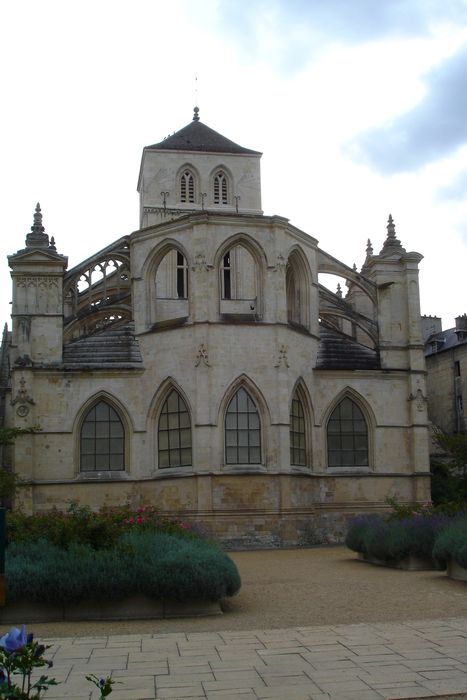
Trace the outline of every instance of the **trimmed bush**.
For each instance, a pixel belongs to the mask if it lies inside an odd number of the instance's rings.
[[[7,550],[6,569],[8,583],[7,602],[21,599],[62,604],[88,599],[118,600],[139,593],[155,598],[182,600],[190,599],[217,600],[237,593],[241,585],[239,573],[233,561],[216,546],[203,540],[182,538],[167,534],[134,532],[123,534],[117,544],[109,549],[97,550],[81,543],[71,543],[66,550],[49,541],[41,540],[34,542],[12,542]]]
[[[435,540],[439,533],[450,521],[449,516],[442,514],[415,514],[411,517],[399,518],[391,517],[384,519],[380,516],[360,516],[351,521],[346,539],[347,547],[377,559],[392,561],[403,559],[410,555],[422,558],[431,558]]]
[[[366,554],[366,548],[365,544],[369,533],[373,531],[382,521],[382,517],[380,515],[370,514],[365,515],[360,515],[351,519],[348,527],[345,539],[345,543],[348,548],[359,553]]]
[[[467,517],[464,515],[452,519],[450,523],[440,532],[436,538],[433,549],[433,555],[436,560],[445,563],[452,559],[458,563],[462,567],[467,568]]]

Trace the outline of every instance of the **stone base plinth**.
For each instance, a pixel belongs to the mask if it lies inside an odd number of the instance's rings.
[[[447,565],[447,575],[451,578],[455,580],[463,581],[467,581],[467,569],[463,567],[454,560],[450,560]]]
[[[425,571],[436,570],[441,571],[445,569],[445,567],[432,559],[428,558],[419,557],[412,555],[399,560],[379,559],[365,554],[359,553],[358,558],[366,562],[376,565],[408,571]]]
[[[58,605],[24,600],[9,604],[0,609],[0,623],[17,624],[40,622],[101,620],[155,619],[212,615],[222,614],[220,601],[213,602],[200,600],[174,601],[153,599],[145,596],[134,596],[127,599],[116,601],[100,601],[84,600],[78,603],[71,603],[67,605]]]

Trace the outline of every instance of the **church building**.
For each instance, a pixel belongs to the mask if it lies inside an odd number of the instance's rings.
[[[9,464],[26,482],[15,503],[28,512],[65,507],[71,498],[95,508],[117,504],[154,505],[161,513],[197,523],[226,544],[239,547],[300,545],[341,539],[350,515],[385,510],[388,495],[406,503],[430,499],[425,363],[419,304],[418,266],[423,256],[402,247],[391,215],[377,255],[369,242],[361,271],[327,254],[315,239],[282,216],[262,214],[259,152],[236,144],[202,123],[196,107],[191,123],[164,140],[143,149],[139,178],[140,226],[72,268],[45,229],[39,204],[24,246],[8,257],[12,280],[12,327],[4,329],[1,353],[1,419],[7,427],[39,427],[40,431],[17,439]],[[334,293],[322,284],[321,274],[336,275],[345,284]]]

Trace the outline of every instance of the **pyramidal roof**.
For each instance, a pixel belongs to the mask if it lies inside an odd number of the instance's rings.
[[[235,143],[199,121],[199,109],[195,106],[193,120],[180,130],[159,143],[146,147],[147,149],[156,150],[171,150],[194,151],[239,154],[262,155],[257,151],[245,148]]]

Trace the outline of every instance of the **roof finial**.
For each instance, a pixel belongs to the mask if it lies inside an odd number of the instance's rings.
[[[43,233],[45,230],[42,224],[42,214],[39,201],[36,205],[34,216],[33,224],[31,227],[31,231],[34,233]]]
[[[366,249],[367,259],[372,256],[373,256],[373,249],[370,238],[367,241],[367,245]]]
[[[194,121],[199,121],[199,109],[196,105],[194,108],[193,122]]]
[[[342,290],[341,285],[339,282],[337,285],[337,289],[336,294],[338,297],[342,298]]]
[[[380,255],[390,255],[396,251],[405,252],[405,250],[402,246],[400,240],[396,237],[394,220],[391,214],[389,214],[387,228],[387,237],[384,243],[382,250],[380,251]]]
[[[40,204],[37,202],[34,215],[33,224],[31,227],[31,232],[26,235],[26,247],[48,247],[49,243],[49,238],[45,231],[42,221],[42,214]]]

